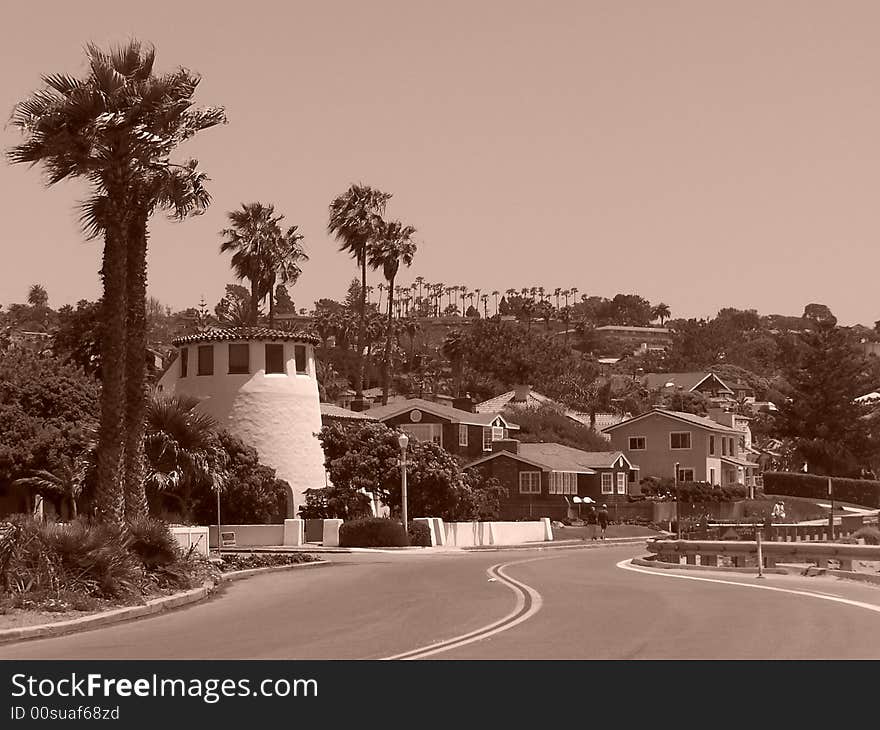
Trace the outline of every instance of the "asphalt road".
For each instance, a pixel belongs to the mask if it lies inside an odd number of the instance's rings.
[[[826,578],[770,576],[763,580],[741,575],[675,572],[688,578],[673,578],[668,570],[645,574],[624,569],[617,564],[646,551],[637,545],[590,549],[542,550],[467,553],[330,555],[331,565],[273,573],[233,583],[209,601],[165,614],[79,634],[0,646],[0,659],[217,659],[375,659],[395,656],[444,659],[815,658],[880,658],[880,587]],[[827,599],[862,602],[864,607]]]

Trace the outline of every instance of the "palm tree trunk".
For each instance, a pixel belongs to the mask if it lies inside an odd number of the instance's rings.
[[[96,519],[115,525],[123,525],[124,503],[121,482],[123,471],[125,384],[126,245],[120,215],[110,216],[106,235],[101,275],[104,283],[101,329],[101,417],[98,437],[97,462]]]
[[[365,364],[363,352],[364,345],[365,327],[366,289],[366,279],[367,257],[366,247],[365,245],[361,259],[361,283],[360,314],[357,341],[357,370],[355,384],[355,399],[359,401],[363,399],[363,385]]]
[[[258,296],[259,292],[257,276],[255,274],[251,280],[251,290],[250,313],[250,324],[253,326],[257,326],[258,314]]]
[[[146,212],[136,210],[129,225],[126,283],[126,303],[124,452],[124,500],[125,518],[126,524],[147,515],[148,510],[144,484],[145,473],[144,456],[144,440],[147,397],[145,386],[145,361],[147,341],[145,306],[146,302],[147,266],[147,231]]]
[[[274,294],[276,277],[274,273],[270,276],[270,283],[268,295],[269,297],[269,327],[274,328]]]
[[[383,372],[383,382],[382,405],[387,405],[390,387],[391,371],[391,351],[393,331],[393,322],[392,317],[394,276],[389,281],[388,313],[387,318],[387,326]]]

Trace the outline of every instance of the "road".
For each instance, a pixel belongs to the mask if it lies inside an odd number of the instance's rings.
[[[231,584],[207,602],[168,613],[89,632],[0,646],[0,659],[159,659],[372,659],[394,657],[453,659],[643,659],[880,658],[880,587],[824,578],[772,575],[763,580],[743,575],[674,572],[688,578],[672,578],[670,571],[640,572],[625,569],[627,559],[646,551],[633,544],[595,549],[537,550],[418,554],[369,553],[331,556],[332,564],[263,575]]]

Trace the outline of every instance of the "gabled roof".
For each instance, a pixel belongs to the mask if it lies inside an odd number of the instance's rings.
[[[469,463],[464,468],[470,468],[487,462],[494,459],[502,457],[508,457],[516,460],[536,467],[544,471],[554,471],[553,467],[544,463],[527,457],[521,454],[506,450],[499,450]],[[585,472],[591,474],[596,472],[590,471]]]
[[[693,391],[706,380],[710,378],[714,378],[727,390],[733,395],[733,392],[716,374],[708,372],[687,372],[685,373],[650,373],[643,376],[642,381],[646,387],[650,390],[662,389],[666,387],[672,387],[686,391]]]
[[[301,332],[294,332],[263,327],[230,327],[226,328],[213,328],[197,333],[174,338],[171,343],[177,346],[199,342],[234,341],[261,341],[265,340],[272,341],[295,341],[317,345],[320,341],[317,336]]]
[[[517,424],[508,421],[498,413],[474,413],[442,405],[419,398],[414,398],[369,409],[367,413],[378,421],[384,421],[404,413],[417,409],[448,420],[452,423],[461,423],[469,425],[489,426],[498,418],[506,428],[513,430],[520,429]]]
[[[536,407],[542,405],[549,405],[563,410],[565,416],[574,421],[584,425],[590,426],[589,415],[568,409],[558,402],[533,390],[529,390],[526,401],[520,401],[516,402],[513,400],[516,394],[515,389],[479,403],[475,406],[478,413],[498,413],[506,407]]]
[[[563,471],[577,471],[581,469],[591,470],[598,468],[611,468],[622,457],[630,467],[634,466],[621,451],[589,452],[556,443],[520,443],[519,448],[520,454],[533,460],[551,465],[554,470]]]
[[[333,419],[352,420],[357,420],[376,421],[374,417],[364,412],[357,412],[337,406],[333,404],[321,403],[320,408],[321,416]]]
[[[626,425],[655,416],[659,416],[668,418],[678,422],[703,428],[712,431],[739,436],[742,432],[722,425],[710,419],[693,414],[681,412],[671,411],[663,409],[655,408],[655,409],[605,428],[603,432],[609,432]]]

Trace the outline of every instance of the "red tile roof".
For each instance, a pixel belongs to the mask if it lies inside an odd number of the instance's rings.
[[[208,342],[242,340],[250,341],[259,340],[274,340],[302,342],[317,345],[320,341],[317,336],[302,332],[296,332],[259,327],[230,327],[209,329],[198,333],[178,337],[172,340],[172,344],[177,346],[199,342]]]

